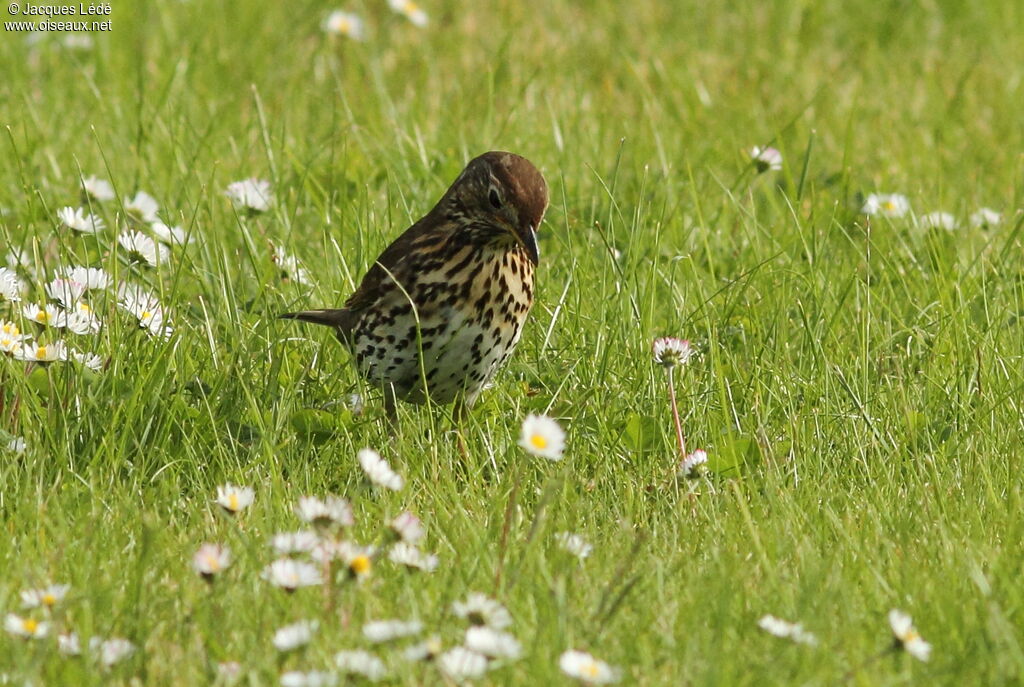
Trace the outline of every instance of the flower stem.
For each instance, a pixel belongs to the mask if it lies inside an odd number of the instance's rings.
[[[678,410],[673,378],[673,368],[668,366],[667,372],[672,414],[674,420],[677,440],[679,445],[680,455],[681,460],[686,457],[686,445]]]

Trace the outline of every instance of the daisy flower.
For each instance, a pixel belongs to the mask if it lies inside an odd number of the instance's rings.
[[[888,618],[894,638],[896,647],[905,651],[918,660],[925,662],[929,660],[932,647],[918,633],[914,627],[910,616],[902,611],[894,609],[889,612]]]
[[[294,623],[281,628],[276,631],[273,637],[272,642],[276,649],[281,652],[287,652],[306,645],[310,642],[318,628],[319,624],[316,620],[308,620]]]
[[[813,646],[817,644],[817,638],[811,633],[804,630],[802,624],[798,623],[791,623],[769,614],[762,617],[757,624],[763,630],[777,637],[789,639],[797,643],[801,643]]]
[[[124,231],[118,237],[118,242],[129,255],[132,260],[144,262],[152,267],[169,261],[170,253],[166,246],[156,242],[150,237],[138,231]]]
[[[273,198],[270,182],[256,178],[249,178],[244,180],[233,182],[228,185],[225,193],[238,209],[260,213],[268,211]]]
[[[937,211],[926,214],[920,218],[921,225],[926,228],[936,228],[951,231],[956,229],[958,225],[956,218],[950,213],[942,211]]]
[[[357,14],[336,10],[330,13],[325,19],[322,24],[323,31],[331,35],[342,36],[350,38],[354,40],[363,40],[364,36],[364,27],[362,19]]]
[[[417,3],[412,0],[388,0],[388,3],[392,10],[404,16],[417,27],[423,27],[429,22],[426,13]]]
[[[97,372],[102,370],[104,363],[103,359],[98,355],[92,353],[82,352],[72,349],[69,358],[81,364],[91,370]]]
[[[696,471],[698,467],[707,463],[708,457],[706,451],[699,449],[689,454],[680,462],[677,474],[682,477],[698,476]]]
[[[354,525],[355,521],[351,506],[347,500],[334,496],[330,496],[325,500],[310,496],[300,498],[296,510],[296,514],[302,521],[310,523],[316,527],[323,528],[332,526],[349,527]]]
[[[309,563],[297,561],[287,558],[282,558],[275,561],[264,569],[262,577],[269,582],[290,592],[294,591],[300,587],[319,585],[324,581],[319,568]]]
[[[22,334],[16,324],[8,321],[0,320],[0,352],[11,354],[20,351],[24,342],[30,340],[30,336]]]
[[[502,604],[479,592],[474,592],[469,594],[464,601],[453,603],[452,612],[458,617],[468,620],[472,625],[485,626],[498,630],[508,627],[512,622],[511,616],[507,610]]]
[[[88,213],[82,208],[64,207],[57,210],[57,216],[63,226],[75,231],[83,233],[97,233],[105,229],[105,224],[103,220],[95,215]]]
[[[425,532],[422,523],[419,518],[409,511],[405,511],[397,516],[389,523],[389,527],[398,535],[401,540],[409,544],[415,544],[424,536]]]
[[[580,535],[568,532],[560,532],[555,535],[555,539],[561,549],[580,559],[581,561],[588,557],[592,551],[592,546]]]
[[[112,283],[112,278],[106,271],[100,268],[90,268],[77,266],[69,269],[64,273],[63,277],[67,280],[82,285],[85,290],[104,289],[108,288]]]
[[[280,680],[281,687],[333,687],[338,684],[338,677],[336,674],[324,671],[311,671],[307,672],[289,671],[281,675]]]
[[[315,532],[307,530],[292,532],[275,534],[270,544],[278,555],[287,555],[297,553],[310,553],[320,542],[319,536]]]
[[[122,283],[118,290],[119,299],[118,305],[131,314],[138,320],[139,326],[152,335],[168,338],[174,329],[164,324],[164,315],[162,306],[157,298],[140,287],[126,283]]]
[[[17,615],[13,613],[8,613],[5,618],[5,628],[7,632],[13,635],[25,638],[38,639],[47,636],[50,628],[49,623],[45,622],[41,622],[31,618],[23,617]]]
[[[194,236],[190,236],[188,232],[179,226],[170,226],[158,221],[150,225],[151,230],[158,240],[170,245],[179,245],[184,246],[192,243],[196,240]]]
[[[569,676],[587,684],[606,684],[614,682],[618,679],[616,671],[606,663],[583,651],[571,650],[565,652],[560,656],[559,663],[560,669]]]
[[[376,552],[375,548],[371,546],[361,546],[348,542],[340,542],[338,548],[338,553],[340,558],[346,565],[351,576],[357,579],[362,579],[368,577],[372,571],[373,559]]]
[[[124,209],[130,217],[138,221],[149,224],[158,221],[158,216],[159,206],[156,200],[146,192],[139,190],[133,198],[124,198]]]
[[[334,657],[335,664],[342,673],[361,676],[371,681],[377,681],[383,679],[387,673],[386,667],[381,659],[364,650],[339,651]]]
[[[423,630],[422,622],[415,620],[410,621],[394,620],[381,620],[365,623],[362,630],[366,640],[372,643],[381,643],[418,634]]]
[[[242,487],[228,483],[217,488],[217,492],[216,503],[221,506],[224,510],[231,514],[235,514],[251,505],[254,499],[254,490],[250,487]]]
[[[565,446],[565,432],[556,421],[544,415],[530,414],[524,420],[521,427],[521,436],[518,444],[530,454],[556,461],[562,458]]]
[[[41,325],[48,326],[54,326],[61,313],[59,309],[51,305],[45,304],[41,307],[34,303],[28,303],[22,309],[22,313],[25,318]]]
[[[59,313],[53,322],[53,327],[65,328],[77,335],[84,335],[97,332],[101,329],[101,321],[93,315],[87,304],[78,303],[75,311]]]
[[[21,300],[21,294],[24,289],[24,285],[15,272],[11,269],[0,267],[0,302],[6,301],[17,302]]]
[[[85,193],[94,200],[102,202],[115,199],[116,195],[113,187],[110,182],[92,175],[82,180],[82,187]]]
[[[507,633],[483,626],[475,626],[467,629],[464,644],[466,648],[488,657],[498,659],[517,659],[521,654],[521,645],[515,637]]]
[[[374,485],[396,491],[401,490],[405,484],[402,477],[393,471],[387,461],[382,458],[377,452],[369,448],[364,448],[359,451],[357,455],[358,462],[367,476]]]
[[[414,546],[405,542],[398,542],[388,550],[388,558],[394,563],[410,568],[422,570],[429,572],[434,571],[438,565],[438,556],[425,554]]]
[[[782,163],[783,159],[780,151],[772,147],[763,147],[755,146],[750,151],[750,157],[758,172],[761,173],[768,171],[777,171],[782,169]]]
[[[51,608],[63,600],[71,586],[64,584],[54,584],[40,589],[22,591],[20,595],[22,600],[23,607],[28,608],[44,607]]]
[[[78,302],[82,297],[86,290],[86,285],[80,282],[61,277],[57,277],[46,285],[45,289],[47,294],[51,299],[56,301],[66,308]]]
[[[985,207],[983,207],[972,213],[969,219],[971,226],[977,228],[996,226],[1002,222],[1002,215],[998,211]]]
[[[408,661],[427,661],[435,659],[443,650],[443,645],[439,636],[433,635],[423,641],[410,646],[403,651],[403,657]]]
[[[694,351],[689,341],[673,337],[662,337],[654,340],[652,347],[654,361],[658,364],[669,368],[687,363],[693,355]]]
[[[308,272],[299,262],[297,258],[288,254],[283,246],[271,244],[271,259],[279,268],[284,276],[294,282],[301,285],[310,285],[312,281]]]
[[[132,654],[135,650],[135,645],[127,639],[121,638],[111,638],[105,640],[99,637],[92,637],[89,642],[90,650],[97,654],[101,663],[105,666],[109,667],[120,662]]]
[[[61,341],[57,341],[51,344],[44,344],[37,342],[23,345],[20,351],[16,351],[14,354],[15,359],[30,362],[48,363],[58,361],[67,361],[67,354],[65,344]]]
[[[63,633],[58,636],[58,649],[61,654],[67,656],[79,656],[81,653],[81,647],[78,635],[74,632]]]
[[[217,544],[205,543],[193,555],[192,566],[196,573],[208,581],[212,581],[214,576],[226,569],[231,564],[231,554],[228,548]]]
[[[439,668],[446,676],[456,681],[467,680],[481,677],[487,671],[487,658],[483,655],[468,648],[459,646],[442,653],[436,660]]]
[[[880,215],[885,217],[896,218],[902,217],[908,213],[910,209],[909,201],[906,196],[899,194],[870,194],[866,199],[861,209],[862,213],[868,215]]]

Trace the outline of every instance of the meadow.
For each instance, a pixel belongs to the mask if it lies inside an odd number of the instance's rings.
[[[8,269],[0,314],[26,337],[0,354],[0,685],[348,684],[377,677],[391,684],[569,685],[613,679],[629,685],[1006,685],[1024,682],[1022,466],[1024,147],[1024,4],[1007,0],[782,0],[773,3],[424,1],[421,10],[380,2],[117,0],[104,34],[4,32],[0,43],[0,266]],[[541,229],[537,300],[516,353],[463,425],[464,456],[449,408],[400,406],[398,433],[389,437],[379,393],[361,382],[330,331],[276,319],[282,311],[340,305],[382,248],[431,207],[471,157],[492,149],[520,152],[546,174],[552,201]],[[310,561],[309,546],[273,537],[310,526],[348,541],[312,585],[286,592],[267,568],[279,557]],[[654,339],[687,338],[696,355],[672,371],[688,450],[705,449],[708,463],[682,476],[665,371],[651,356]],[[477,616],[462,605],[476,591],[505,607],[487,659],[462,647]],[[531,455],[518,444],[528,414],[553,417],[567,433],[561,461]],[[74,267],[101,268],[112,280],[64,303],[52,280]],[[894,640],[889,611],[905,611],[931,649],[928,661]],[[398,474],[372,483],[356,456],[372,447]],[[303,497],[347,499],[328,516],[295,509]],[[307,643],[298,629],[275,646],[275,632],[303,620],[317,623]],[[779,151],[779,169],[751,160],[754,146]],[[409,510],[426,535],[387,524]],[[567,650],[589,652],[568,672],[560,665]],[[253,500],[222,492],[228,483],[252,489]],[[400,535],[420,554],[394,556]],[[230,183],[264,179],[231,197]],[[803,627],[765,623],[768,614]]]

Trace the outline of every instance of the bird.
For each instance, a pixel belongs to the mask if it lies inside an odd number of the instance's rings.
[[[541,172],[525,157],[505,151],[490,151],[471,160],[431,210],[402,233],[378,257],[342,308],[284,313],[281,318],[329,326],[351,354],[360,375],[372,385],[383,390],[387,416],[395,421],[397,400],[417,404],[432,403],[442,405],[456,402],[457,413],[467,412],[516,347],[534,299],[534,275],[540,259],[537,233],[548,205],[548,186]]]

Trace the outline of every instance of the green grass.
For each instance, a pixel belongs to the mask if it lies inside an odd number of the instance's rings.
[[[25,453],[0,453],[0,613],[20,612],[19,591],[55,581],[73,586],[55,619],[81,636],[123,636],[140,646],[131,658],[107,671],[88,658],[60,658],[55,643],[0,635],[0,672],[10,684],[205,684],[221,661],[241,661],[244,685],[274,685],[281,669],[327,669],[336,650],[366,646],[359,631],[365,619],[418,617],[453,646],[464,629],[449,607],[473,589],[492,594],[508,606],[524,655],[478,682],[505,685],[562,684],[557,657],[568,648],[584,648],[621,669],[623,685],[1020,684],[1024,679],[1024,589],[1021,585],[1024,298],[1021,28],[1024,5],[1010,1],[712,3],[678,2],[425,3],[432,24],[420,31],[379,2],[354,2],[371,34],[365,43],[328,40],[318,28],[330,2],[114,2],[111,31],[84,52],[5,31],[1,41],[0,246],[28,249],[40,273],[23,273],[35,301],[60,265],[97,265],[160,293],[176,332],[167,342],[147,337],[107,296],[94,299],[105,326],[96,336],[68,338],[110,360],[98,375],[67,363],[40,368],[0,358],[0,431],[26,439]],[[471,417],[463,459],[445,410],[402,407],[400,434],[388,440],[377,397],[360,383],[330,332],[274,319],[288,309],[340,304],[381,248],[432,205],[469,158],[491,148],[517,151],[534,161],[550,181],[552,203],[542,230],[538,298],[518,350]],[[380,560],[367,583],[339,585],[331,611],[317,588],[286,595],[260,579],[272,534],[298,528],[291,508],[301,495],[332,493],[354,501],[359,542],[375,541],[383,518],[408,507],[422,517],[441,564],[434,574],[407,574]],[[161,202],[162,216],[199,239],[158,271],[130,266],[111,251],[114,228],[93,239],[56,229],[56,209],[80,203],[79,174],[110,178],[121,197],[144,188]],[[714,472],[695,484],[671,480],[677,457],[663,371],[650,361],[650,341],[661,334],[689,337],[701,350],[677,384],[688,440],[710,452]],[[965,224],[953,233],[857,213],[865,193],[904,192],[917,215],[942,208]],[[528,459],[516,445],[520,421],[528,412],[548,412],[569,431],[562,463]],[[888,609],[908,610],[935,652],[927,664],[898,653],[871,660],[889,645]],[[277,202],[265,216],[239,217],[222,193],[228,182],[253,175],[272,180]],[[361,446],[376,446],[408,480],[404,491],[384,494],[367,487],[354,457]],[[301,618],[319,618],[322,628],[307,651],[279,658],[269,642],[275,628]],[[211,588],[191,571],[191,555],[204,540],[228,544],[236,561]],[[756,628],[766,612],[801,622],[821,640],[818,647],[795,646]],[[256,503],[232,521],[211,503],[217,486],[229,480],[256,488]],[[283,243],[315,277],[309,290],[279,278],[267,242]],[[405,664],[387,647],[394,683],[442,684],[434,666]],[[784,170],[756,176],[744,150],[769,143],[783,151]],[[553,535],[579,531],[595,548],[582,564],[557,549]],[[1003,211],[1004,224],[985,230],[965,225],[979,205]],[[368,414],[355,419],[337,402],[361,389]],[[123,208],[115,201],[92,208],[114,226]]]

